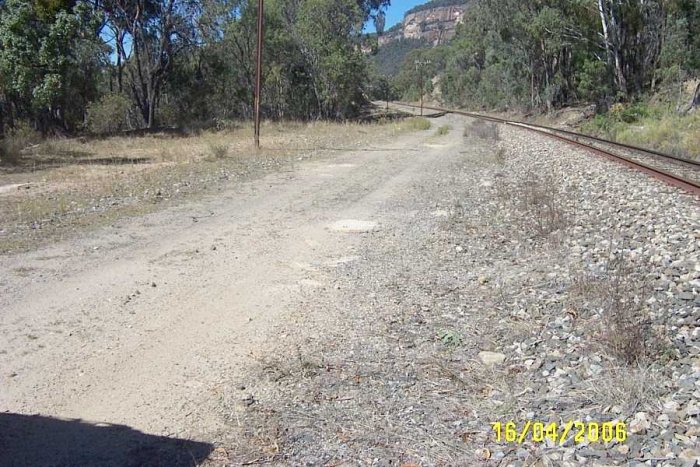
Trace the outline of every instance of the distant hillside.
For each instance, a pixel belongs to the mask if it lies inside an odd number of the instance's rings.
[[[395,76],[399,71],[402,63],[407,54],[413,50],[423,47],[429,46],[429,43],[423,39],[400,38],[387,43],[379,48],[376,54],[371,57],[371,61],[375,63],[377,70],[380,70],[382,75],[389,76]]]
[[[418,5],[409,10],[404,14],[407,15],[417,13],[422,11],[434,9],[442,7],[446,7],[458,5],[465,5],[467,2],[467,0],[432,0],[424,4]]]

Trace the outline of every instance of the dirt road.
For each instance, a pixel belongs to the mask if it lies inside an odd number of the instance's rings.
[[[668,458],[672,462],[697,459],[700,346],[696,330],[700,320],[700,216],[695,198],[636,172],[515,128],[483,128],[457,116],[434,118],[433,128],[314,161],[229,188],[220,195],[118,224],[76,240],[0,260],[0,464],[19,465],[390,465],[578,465],[594,458],[606,465],[625,465],[632,460]],[[560,423],[563,419],[628,424],[627,441],[552,444],[528,438],[515,447],[495,438],[491,423]]]
[[[0,259],[0,388],[0,411],[121,424],[149,433],[187,438],[203,437],[222,428],[216,415],[217,386],[231,378],[253,354],[264,353],[273,326],[287,322],[291,333],[303,332],[290,322],[290,310],[298,310],[300,301],[312,299],[316,289],[327,287],[322,268],[353,260],[354,249],[366,230],[382,229],[380,206],[403,195],[407,185],[436,170],[454,155],[460,133],[436,139],[432,131],[404,136],[388,144],[341,154],[331,160],[309,163],[235,187],[220,196],[118,224],[75,241],[61,243],[32,253]],[[349,221],[369,221],[358,226]]]

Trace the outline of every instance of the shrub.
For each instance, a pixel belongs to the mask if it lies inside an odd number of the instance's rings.
[[[465,137],[473,136],[481,139],[497,141],[500,140],[499,128],[497,124],[488,122],[481,120],[474,120],[465,128],[464,133]]]
[[[18,122],[16,126],[7,131],[4,138],[0,142],[0,163],[11,165],[17,164],[21,160],[22,152],[28,147],[41,141],[41,135],[31,125],[26,122]]]
[[[131,102],[125,96],[118,94],[109,94],[102,97],[99,101],[91,103],[88,107],[87,112],[87,127],[90,132],[96,134],[111,134],[128,129],[128,114],[131,108]]]
[[[449,125],[442,125],[444,126],[440,126],[437,130],[436,135],[440,136],[444,136],[448,134],[451,128]]]
[[[505,204],[510,206],[514,213],[514,222],[519,226],[519,231],[531,238],[547,238],[552,234],[565,231],[569,225],[574,198],[572,194],[561,190],[557,183],[549,177],[540,175],[530,172],[525,172],[517,181],[496,186],[497,194]]]
[[[209,148],[213,159],[221,159],[225,158],[228,154],[229,146],[225,144],[210,144]]]
[[[644,270],[637,269],[623,258],[619,256],[607,265],[606,272],[599,276],[588,274],[575,278],[570,289],[573,301],[583,301],[583,308],[599,313],[601,317],[597,339],[599,343],[606,352],[626,363],[631,365],[666,357],[669,353],[666,343],[666,336],[653,325],[649,310],[645,304],[644,298],[652,288],[646,279]]]
[[[421,117],[413,117],[408,119],[407,119],[405,123],[405,127],[410,130],[421,131],[427,130],[431,128],[431,122],[425,118]]]

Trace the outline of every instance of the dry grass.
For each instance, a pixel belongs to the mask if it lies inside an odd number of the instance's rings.
[[[494,154],[494,158],[497,164],[501,165],[505,165],[505,164],[507,160],[507,151],[503,148],[498,148]]]
[[[611,367],[606,368],[596,377],[585,380],[584,385],[579,393],[587,399],[587,403],[601,409],[608,407],[619,407],[623,413],[633,413],[639,410],[647,409],[658,403],[660,395],[664,392],[664,385],[663,376],[644,366],[636,365],[635,366]]]
[[[268,170],[292,165],[299,160],[324,153],[323,148],[353,148],[368,141],[379,140],[390,134],[424,128],[423,120],[410,118],[391,123],[375,124],[316,122],[306,123],[296,122],[264,123],[260,151],[253,149],[251,125],[242,123],[224,125],[235,130],[205,131],[198,134],[179,136],[160,134],[89,139],[81,138],[48,140],[23,151],[23,159],[19,166],[0,168],[0,252],[25,249],[39,242],[58,238],[77,227],[105,225],[122,216],[149,212],[165,202],[200,193],[205,193],[230,180],[244,178]]]
[[[683,157],[687,157],[696,159],[700,158],[700,112],[696,112],[685,115],[679,115],[675,110],[659,104],[616,104],[608,114],[598,115],[580,127],[583,132],[600,136],[624,143],[650,148]]]
[[[3,138],[0,139],[0,165],[8,165],[13,166],[19,164],[22,160],[24,153],[27,149],[38,142],[41,138],[38,132],[24,122],[20,122],[15,128],[7,131]]]
[[[400,128],[411,131],[422,131],[431,129],[431,124],[429,120],[423,117],[413,117],[405,120],[399,124]]]
[[[508,208],[514,218],[510,219],[526,234],[531,237],[545,238],[554,233],[564,231],[570,225],[574,202],[573,194],[565,192],[554,180],[548,177],[530,172],[510,183],[503,183],[496,186],[497,194],[502,203]],[[506,158],[497,154],[495,159]]]
[[[575,276],[570,287],[570,299],[578,314],[585,318],[598,317],[595,339],[604,352],[629,365],[635,365],[668,357],[668,348],[665,337],[653,324],[645,300],[652,288],[645,278],[645,271],[636,269],[619,256],[609,263],[605,272],[599,275],[588,273]]]
[[[475,138],[491,141],[496,141],[500,140],[499,128],[497,124],[488,122],[481,120],[474,120],[464,128],[464,137],[477,137]]]
[[[444,126],[441,126],[437,129],[436,134],[438,136],[443,136],[448,135],[451,129],[451,126],[447,125],[442,125]]]

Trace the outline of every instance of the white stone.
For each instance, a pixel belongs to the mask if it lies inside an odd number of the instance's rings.
[[[350,219],[336,221],[331,227],[331,229],[338,232],[349,233],[363,233],[372,231],[376,229],[378,223],[371,221],[356,220]]]
[[[630,432],[636,434],[645,434],[651,425],[647,417],[647,414],[643,412],[639,412],[635,414],[633,419],[629,425]]]
[[[498,364],[502,364],[505,360],[506,356],[502,353],[486,351],[481,351],[478,355],[479,359],[487,366],[492,366]]]

